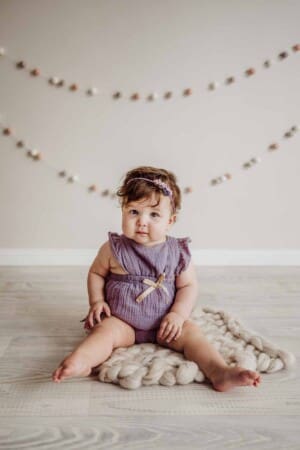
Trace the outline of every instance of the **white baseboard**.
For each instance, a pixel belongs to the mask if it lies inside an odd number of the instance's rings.
[[[90,249],[0,249],[0,266],[89,266],[97,254],[97,249],[94,250]]]
[[[264,250],[244,250],[214,249],[200,249],[192,251],[193,260],[196,265],[203,266],[300,266],[300,249],[296,250],[274,250],[270,249]],[[97,249],[8,249],[2,248],[0,251],[0,266],[89,266],[97,253]]]
[[[203,266],[300,266],[300,250],[274,250],[270,249],[262,250],[258,249],[250,250],[210,249],[204,249],[202,250],[196,250],[192,252],[193,258],[196,265]]]

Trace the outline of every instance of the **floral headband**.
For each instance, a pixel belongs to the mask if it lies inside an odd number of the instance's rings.
[[[166,183],[159,179],[150,179],[143,177],[135,177],[128,180],[127,184],[128,184],[132,181],[137,180],[141,180],[146,181],[153,184],[161,189],[164,195],[169,197],[173,208],[174,210],[174,203],[173,194],[171,189]]]

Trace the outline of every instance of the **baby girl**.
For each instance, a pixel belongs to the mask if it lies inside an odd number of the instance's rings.
[[[149,167],[139,167],[128,172],[118,192],[122,210],[122,234],[109,233],[108,241],[103,244],[89,270],[88,277],[89,312],[85,320],[85,328],[89,330],[89,334],[70,355],[66,357],[53,374],[53,381],[59,382],[67,378],[77,376],[88,376],[93,368],[107,360],[116,348],[130,346],[136,343],[152,342],[183,353],[186,358],[196,363],[217,391],[226,391],[236,386],[258,386],[261,378],[257,372],[238,367],[229,367],[217,350],[207,340],[199,327],[190,318],[198,293],[196,272],[192,262],[187,238],[174,238],[167,234],[174,223],[181,204],[181,194],[174,174],[166,170]]]

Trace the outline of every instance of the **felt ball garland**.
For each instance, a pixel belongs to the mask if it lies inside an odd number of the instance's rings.
[[[115,193],[106,188],[101,190],[96,184],[85,185],[80,183],[78,175],[52,167],[43,157],[42,153],[38,150],[29,148],[22,139],[15,139],[15,134],[12,128],[0,124],[0,130],[4,136],[10,137],[16,140],[16,147],[24,149],[27,157],[34,161],[41,161],[50,168],[55,170],[58,176],[70,184],[77,183],[81,185],[90,193],[94,193],[99,194],[103,197],[115,198]],[[80,92],[84,92],[87,96],[92,97],[99,94],[99,89],[95,87],[84,88],[74,81],[70,83],[57,76],[50,76],[46,75],[37,67],[29,67],[27,62],[21,59],[16,61],[10,57],[4,47],[0,47],[0,59],[6,58],[11,61],[17,70],[22,71],[27,71],[32,78],[42,78],[46,79],[49,85],[58,88],[64,88],[73,93]],[[143,99],[152,102],[160,98],[168,101],[175,97],[177,93],[167,89],[160,97],[156,92],[151,92],[145,96],[137,91],[125,96],[120,90],[116,90],[111,96],[113,100],[128,99],[134,102],[138,102]],[[234,84],[238,81],[238,77],[231,75],[225,78],[223,82],[215,81],[211,81],[206,88],[209,91],[215,91],[221,86],[229,86]],[[262,64],[263,68],[268,69],[277,61],[281,62],[287,59],[291,54],[289,51],[285,50],[278,53],[277,57],[272,59],[266,59]],[[219,185],[232,179],[232,174],[227,172],[210,180],[209,185],[214,186]],[[254,167],[262,160],[262,156],[254,156],[242,163],[241,170],[248,170]],[[284,132],[283,139],[291,139],[299,130],[299,125],[294,125]],[[241,74],[246,78],[250,78],[257,74],[257,68],[250,66]],[[186,87],[179,93],[181,97],[190,97],[195,94],[195,90],[190,87]],[[278,142],[272,141],[265,151],[272,152],[276,151],[281,148]],[[300,44],[294,44],[291,48],[292,53],[296,53],[300,52]],[[194,190],[192,186],[188,186],[182,189],[184,194],[190,194]]]
[[[83,93],[88,97],[94,97],[100,94],[104,95],[96,86],[88,87],[82,87],[76,81],[68,82],[64,79],[55,75],[50,76],[46,74],[38,67],[29,67],[27,63],[24,59],[16,60],[10,56],[4,47],[0,47],[0,58],[7,58],[14,65],[17,70],[28,72],[32,78],[44,78],[48,83],[48,85],[58,88],[64,88],[73,93]],[[160,95],[156,92],[152,92],[145,94],[135,91],[130,94],[125,94],[118,90],[108,95],[114,100],[127,99],[136,104],[141,100],[152,102],[160,98],[168,101],[178,96],[184,98],[190,97],[198,92],[190,86],[188,86],[177,93],[169,89]],[[284,50],[279,52],[275,58],[267,59],[261,64],[262,68],[268,69],[275,64],[276,61],[281,62],[285,60],[292,55],[300,52],[300,44],[298,43],[291,46],[290,50]],[[240,76],[231,74],[227,76],[223,81],[210,81],[203,90],[211,91],[215,91],[222,86],[231,86],[238,82]],[[251,78],[257,74],[259,67],[248,66],[242,73],[241,77]]]
[[[56,172],[59,178],[64,178],[68,184],[78,183],[88,192],[97,194],[103,197],[115,198],[116,196],[115,192],[107,188],[101,189],[94,183],[86,185],[80,182],[80,177],[76,174],[70,173],[66,170],[61,170],[50,165],[43,157],[42,153],[38,150],[29,148],[22,139],[16,138],[13,129],[10,127],[0,124],[0,131],[2,128],[2,135],[14,139],[17,148],[21,148],[25,150],[26,156],[35,161],[41,161]],[[227,172],[210,180],[209,185],[212,186],[216,186],[228,181],[232,180],[233,176],[231,173]],[[241,168],[243,170],[247,170],[252,168],[262,161],[263,156],[254,156],[242,163]],[[283,133],[282,139],[287,140],[295,136],[295,135],[300,129],[299,125],[294,125]],[[274,141],[264,150],[269,153],[276,151],[280,148],[279,142]],[[191,186],[182,187],[183,194],[191,194],[195,189]]]

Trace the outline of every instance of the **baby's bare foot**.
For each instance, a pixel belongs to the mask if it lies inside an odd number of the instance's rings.
[[[53,381],[58,383],[62,381],[67,378],[82,376],[88,376],[91,372],[91,367],[82,359],[77,356],[71,355],[67,357],[53,373],[52,377]]]
[[[211,381],[215,389],[223,392],[231,389],[236,386],[253,386],[257,387],[260,383],[260,376],[257,372],[238,367],[228,368],[216,371],[211,378]]]

